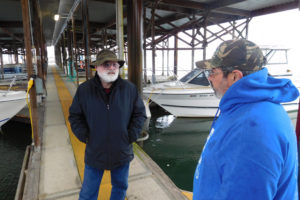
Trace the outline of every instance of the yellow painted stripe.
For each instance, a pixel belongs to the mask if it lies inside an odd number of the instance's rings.
[[[72,132],[68,119],[69,112],[69,108],[72,102],[72,97],[69,91],[65,85],[63,81],[59,75],[56,70],[56,68],[52,68],[52,70],[57,89],[59,98],[62,106],[62,109],[70,137],[71,142],[79,173],[82,182],[83,178],[84,172],[84,158],[85,144],[81,142],[76,138]],[[105,171],[100,187],[100,189],[98,199],[105,200],[109,200],[111,191],[111,186],[110,173],[109,171]]]
[[[194,199],[193,198],[193,193],[188,191],[182,191],[183,194],[190,200]]]

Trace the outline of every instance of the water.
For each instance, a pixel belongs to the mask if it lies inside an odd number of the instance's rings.
[[[167,113],[162,113],[152,109],[152,116],[149,123],[149,139],[144,142],[143,147],[145,151],[162,169],[180,189],[192,191],[192,182],[195,169],[197,163],[201,152],[207,138],[212,121],[212,118],[175,118],[174,116]]]
[[[20,173],[25,152],[26,146],[31,144],[31,129],[29,125],[22,123],[9,121],[9,122],[2,126],[2,133],[0,133],[0,193],[0,200],[12,200],[14,199]]]
[[[194,174],[197,163],[202,151],[202,149],[206,141],[213,118],[175,118],[174,116],[167,113],[151,109],[152,116],[149,123],[149,139],[143,143],[143,150],[152,158],[180,189],[192,191],[193,179]],[[288,113],[291,118],[295,127],[297,116],[297,112]]]

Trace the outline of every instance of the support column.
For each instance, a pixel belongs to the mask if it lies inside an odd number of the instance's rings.
[[[1,76],[3,80],[4,78],[4,72],[3,59],[2,49],[1,47],[0,52],[1,66]]]
[[[26,0],[21,0],[22,10],[23,25],[24,35],[24,41],[26,50],[26,54],[27,68],[28,78],[30,78],[33,74],[32,55],[31,50],[32,49],[31,42],[30,27],[29,12],[29,8],[28,1]],[[33,141],[35,146],[39,146],[40,145],[38,129],[38,116],[37,109],[36,92],[34,88],[33,87],[30,91],[30,101],[32,117],[32,121]]]
[[[151,31],[152,43],[151,47],[152,45],[152,83],[156,83],[156,68],[155,57],[156,53],[155,48],[155,19],[154,21],[155,15],[155,8],[153,5],[151,12],[152,15],[151,20]]]
[[[16,48],[15,53],[15,64],[18,64],[19,63],[18,58],[18,52]]]
[[[68,59],[69,63],[66,64],[71,66],[69,67],[68,65],[68,69],[70,69],[70,72],[69,72],[72,78],[73,76],[73,58],[72,43],[72,38],[73,36],[71,30],[71,25],[69,22],[67,28],[67,33],[68,37],[67,38],[68,54]]]
[[[76,84],[78,88],[79,85],[79,80],[78,67],[77,62],[78,54],[77,47],[76,34],[75,19],[73,15],[72,20],[72,24],[73,38],[73,42],[74,54],[75,58],[74,65],[76,72]]]
[[[124,60],[124,41],[123,20],[123,0],[116,0],[116,26],[117,30],[116,35],[117,33],[116,37],[118,50],[118,58]],[[125,78],[125,72],[124,67],[120,69],[120,74],[122,78]]]
[[[66,66],[67,68],[66,60],[66,56],[65,41],[65,30],[62,34],[62,41],[61,39],[62,47],[62,61],[64,73],[66,73]]]
[[[174,75],[177,76],[177,72],[178,60],[178,33],[173,37],[175,37],[174,40]]]
[[[207,20],[205,17],[204,22],[204,24],[203,29],[204,27],[203,40],[203,47],[202,45],[203,49],[203,60],[206,60],[206,54],[207,40]]]
[[[194,62],[195,54],[195,42],[194,38],[196,35],[195,34],[195,30],[193,27],[192,32],[192,52],[191,67],[192,71],[194,69],[194,65],[195,61]]]
[[[129,80],[134,83],[137,87],[139,92],[141,93],[142,91],[142,81],[143,51],[142,49],[143,33],[142,29],[143,21],[142,15],[143,11],[143,1],[141,0],[134,0],[130,1],[127,1],[127,11],[128,15],[127,19],[128,21],[127,25],[128,29],[127,31],[128,39],[128,57],[129,75]]]
[[[88,9],[87,0],[82,0],[82,15],[83,31],[83,35],[85,54],[85,64],[86,76],[86,80],[87,80],[92,77],[92,75],[90,65],[90,45],[89,32],[89,27],[88,22],[89,24],[89,18]]]

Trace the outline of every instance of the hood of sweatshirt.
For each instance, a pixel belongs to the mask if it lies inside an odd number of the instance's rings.
[[[269,101],[274,103],[278,103],[289,102],[295,100],[299,95],[299,91],[289,79],[280,79],[274,78],[268,75],[268,71],[266,67],[264,69],[244,77],[232,85],[226,92],[220,102],[219,108],[223,112],[229,110],[237,104],[252,103],[263,101]]]

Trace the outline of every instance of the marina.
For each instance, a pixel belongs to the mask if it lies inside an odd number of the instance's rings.
[[[124,60],[125,64],[120,70],[120,77],[128,80],[134,84],[146,107],[147,118],[140,137],[133,145],[134,158],[130,164],[126,200],[169,200],[192,200],[194,173],[214,120],[218,120],[217,112],[220,101],[216,96],[208,77],[208,73],[195,65],[196,61],[209,59],[213,48],[226,40],[251,38],[251,21],[265,15],[299,9],[299,0],[263,0],[259,2],[251,0],[215,1],[197,0],[61,0],[2,0],[0,4],[0,152],[0,200],[74,200],[79,198],[84,176],[86,144],[78,140],[72,131],[69,121],[69,109],[76,91],[80,84],[93,78],[97,72],[91,64],[96,60],[98,53],[105,49],[111,50],[119,60]],[[298,67],[289,64],[287,53],[291,49],[276,44],[261,46],[265,56],[270,75],[280,78],[289,78],[299,89],[300,82],[295,71]],[[291,119],[299,137],[300,131],[300,121],[298,120],[299,98],[294,101],[282,104]],[[105,170],[100,187],[98,199],[109,200],[112,189],[112,182],[109,170]],[[279,59],[271,60],[277,57],[277,51],[283,54]]]

